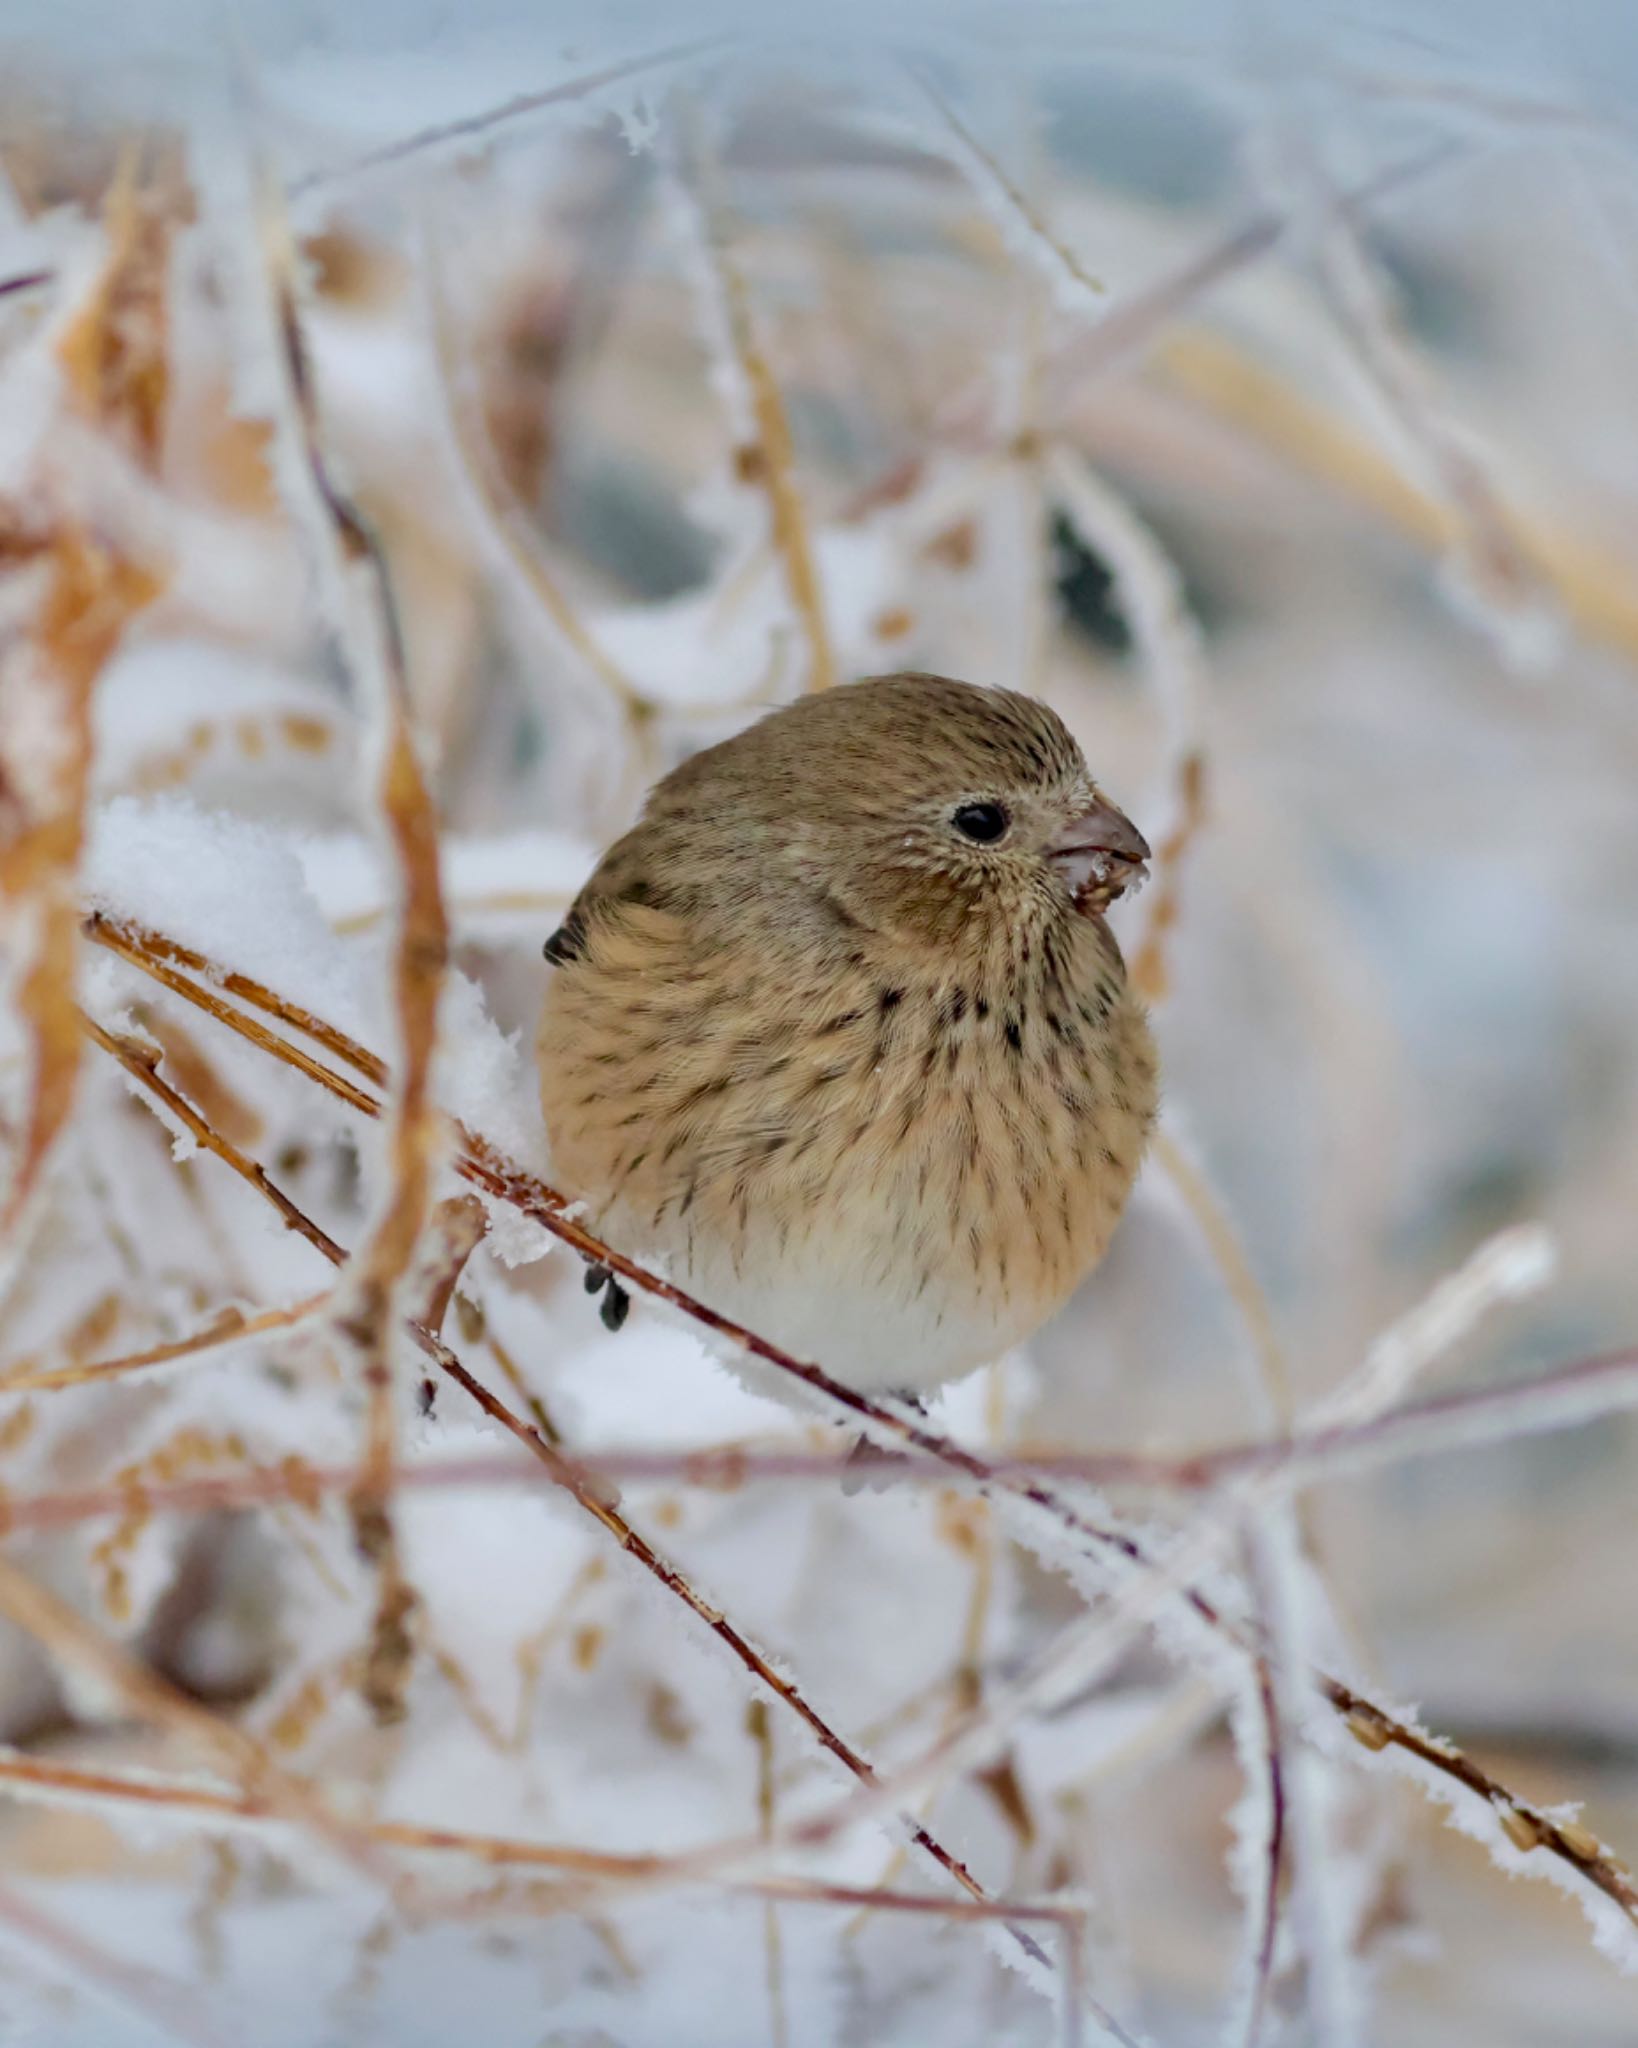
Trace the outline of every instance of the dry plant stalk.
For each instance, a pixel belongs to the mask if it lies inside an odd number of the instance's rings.
[[[85,302],[59,339],[58,354],[70,406],[95,430],[109,437],[147,474],[159,470],[170,401],[170,320],[166,286],[173,234],[186,205],[184,194],[167,190],[162,175],[143,188],[139,146],[123,150],[103,208],[109,256]]]
[[[1258,1283],[1228,1214],[1198,1161],[1191,1155],[1176,1132],[1163,1122],[1152,1139],[1153,1157],[1175,1189],[1205,1245],[1246,1332],[1272,1423],[1289,1436],[1295,1418],[1289,1363],[1281,1346],[1268,1300]]]
[[[386,567],[375,538],[334,481],[327,463],[302,328],[289,243],[275,216],[268,239],[272,291],[287,386],[313,491],[322,509],[347,631],[345,646],[375,760],[372,802],[396,877],[398,904],[393,937],[391,988],[398,1041],[397,1084],[387,1094],[390,1187],[385,1205],[343,1281],[335,1326],[358,1354],[368,1395],[368,1441],[353,1506],[356,1541],[380,1576],[378,1610],[362,1683],[367,1704],[382,1725],[402,1719],[412,1652],[410,1624],[417,1599],[404,1573],[390,1515],[396,1433],[391,1358],[406,1282],[430,1205],[444,1125],[431,1093],[431,1073],[448,950],[448,929],[440,885],[437,822],[412,738],[403,646]]]
[[[0,1240],[17,1232],[74,1101],[80,1045],[74,1002],[80,861],[89,786],[92,688],[133,619],[161,588],[161,574],[98,535],[93,508],[82,505],[84,487],[44,469],[35,475],[27,502],[0,500],[0,550],[41,586],[31,628],[7,648],[0,669],[0,935],[16,975],[16,1007],[31,1043],[31,1091],[27,1122],[0,1212]],[[158,462],[169,391],[166,261],[169,249],[169,216],[136,193],[137,160],[127,152],[106,201],[107,260],[57,342],[57,360],[65,402],[85,423],[150,471]]]
[[[134,615],[160,587],[151,572],[119,556],[74,523],[65,523],[30,545],[46,585],[30,639],[9,649],[0,676],[0,934],[19,969],[15,1001],[32,1046],[32,1084],[27,1123],[0,1215],[0,1236],[17,1230],[74,1101],[80,1044],[74,1001],[80,865],[91,746],[91,692],[100,672]]]
[[[1513,518],[1487,468],[1438,407],[1424,367],[1399,324],[1391,298],[1345,210],[1338,206],[1317,151],[1300,145],[1290,152],[1292,174],[1317,200],[1317,254],[1325,292],[1346,341],[1405,435],[1429,469],[1453,523],[1453,562],[1474,600],[1494,615],[1505,647],[1509,628],[1528,625],[1542,598],[1528,559],[1515,536]]]
[[[1190,1494],[1208,1492],[1235,1477],[1260,1476],[1293,1488],[1411,1458],[1576,1427],[1638,1405],[1638,1352],[1627,1351],[1579,1359],[1503,1386],[1434,1397],[1362,1423],[1329,1425],[1292,1436],[1248,1439],[1193,1453],[1069,1452],[1025,1443],[985,1460],[986,1472],[998,1479],[1035,1477]],[[846,1472],[846,1453],[797,1448],[753,1449],[733,1442],[687,1451],[635,1448],[564,1455],[589,1484],[669,1483],[729,1494],[758,1481],[831,1486]],[[154,1511],[201,1512],[295,1501],[304,1505],[348,1489],[355,1467],[315,1465],[292,1456],[279,1469],[142,1484],[141,1500]],[[54,1528],[125,1511],[131,1497],[124,1488],[94,1487],[0,1497],[0,1529]],[[529,1466],[494,1453],[417,1463],[400,1471],[399,1485],[427,1490],[510,1485],[527,1479]],[[908,1449],[897,1454],[896,1476],[906,1482],[949,1487],[951,1472],[942,1460]],[[64,1375],[127,1372],[155,1362],[139,1354],[63,1369]],[[326,1297],[313,1297],[273,1316],[314,1311]],[[214,1340],[222,1346],[249,1339],[243,1330]],[[202,1352],[211,1345],[184,1340]]]
[[[1191,746],[1179,755],[1175,773],[1177,808],[1176,819],[1157,847],[1155,857],[1156,885],[1149,902],[1144,936],[1131,964],[1134,983],[1151,1001],[1160,1002],[1170,991],[1170,977],[1165,948],[1178,923],[1181,910],[1181,876],[1186,856],[1207,822],[1205,754]]]
[[[1145,893],[1145,925],[1130,968],[1135,985],[1152,1004],[1164,1000],[1170,989],[1167,950],[1180,917],[1183,863],[1207,823],[1207,763],[1201,723],[1207,680],[1201,632],[1187,604],[1182,577],[1146,524],[1096,472],[1061,447],[1053,447],[1046,461],[1059,509],[1110,568],[1119,593],[1120,606],[1143,663],[1167,739],[1175,818],[1156,851],[1153,882]]]
[[[1285,211],[1268,208],[1163,273],[1159,279],[1107,307],[1090,327],[1065,339],[1047,368],[1047,396],[1052,413],[1061,415],[1089,384],[1142,361],[1175,322],[1199,311],[1213,290],[1277,250],[1289,226]],[[1337,214],[1362,222],[1377,201],[1421,182],[1465,155],[1462,145],[1443,139],[1396,161],[1333,198]]]
[[[657,1854],[615,1852],[393,1820],[358,1821],[357,1833],[380,1850],[468,1862],[496,1870],[536,1868],[560,1873],[562,1877],[648,1887],[687,1875],[686,1864]],[[36,1797],[95,1811],[109,1805],[160,1808],[199,1815],[207,1822],[260,1832],[281,1818],[261,1797],[149,1772],[137,1777],[0,1751],[0,1785],[13,1785]],[[748,1871],[726,1873],[721,1881],[730,1889],[773,1903],[815,1904],[901,1912],[957,1920],[1014,1920],[1076,1932],[1082,1915],[1073,1907],[1054,1902],[978,1900],[896,1890],[887,1886],[851,1886]],[[582,1911],[588,1898],[585,1886],[560,1883],[547,1893],[472,1894],[443,1906],[444,1917],[475,1916],[501,1906],[536,1912]],[[419,1909],[427,1914],[441,1909],[425,1900]]]
[[[196,1142],[217,1156],[275,1208],[286,1225],[338,1268],[346,1263],[346,1253],[272,1181],[261,1166],[214,1129],[208,1118],[157,1072],[162,1058],[158,1048],[111,1032],[93,1018],[84,1015],[81,1024],[93,1041],[122,1067],[138,1087],[160,1103],[170,1119],[183,1127]]]
[[[1431,552],[1466,559],[1478,597],[1490,596],[1515,613],[1528,603],[1537,577],[1580,630],[1629,655],[1638,653],[1638,607],[1618,552],[1500,500],[1485,468],[1429,408],[1420,375],[1360,254],[1356,221],[1375,199],[1452,161],[1458,147],[1442,140],[1344,193],[1322,189],[1317,216],[1333,294],[1387,402],[1431,464],[1440,489],[1426,492],[1355,428],[1230,340],[1201,326],[1165,333],[1213,287],[1277,245],[1288,222],[1270,211],[1066,344],[1049,369],[1048,391],[1054,407],[1066,407],[1084,382],[1148,355],[1165,382],[1257,436],[1287,460],[1383,517]],[[1019,226],[1021,248],[1049,273],[1098,289],[1068,246],[1055,236],[1025,195],[925,80],[919,80],[941,114],[975,183]],[[964,398],[946,415],[952,425],[968,419],[972,402]]]
[[[752,435],[735,453],[740,480],[760,487],[768,502],[770,534],[781,565],[790,604],[807,642],[809,662],[807,688],[817,690],[835,683],[837,670],[809,521],[795,473],[795,451],[784,396],[758,337],[747,283],[740,267],[727,218],[716,192],[698,117],[688,120],[683,156],[685,189],[720,305],[721,322],[745,396]]]
[[[429,232],[424,238],[420,270],[440,375],[437,383],[447,406],[450,442],[497,555],[537,610],[553,639],[602,684],[618,708],[629,738],[636,744],[646,741],[654,714],[653,704],[587,626],[546,557],[543,539],[504,473],[497,448],[476,401],[474,368],[461,346],[454,309],[442,283],[438,248]]]
[[[367,1831],[339,1815],[318,1788],[280,1768],[256,1736],[202,1706],[104,1636],[65,1601],[7,1559],[0,1557],[0,1613],[39,1643],[52,1657],[82,1673],[139,1718],[198,1747],[222,1769],[252,1810],[313,1832],[368,1878],[391,1887],[391,1877]]]
[[[1360,430],[1222,337],[1197,328],[1161,341],[1153,352],[1163,383],[1256,438],[1299,472],[1314,476],[1436,555],[1459,545],[1462,527],[1449,506],[1405,477]],[[1520,508],[1511,512],[1512,531],[1525,557],[1563,605],[1578,630],[1628,656],[1638,655],[1638,599],[1619,554],[1609,546]]]
[[[757,1784],[756,1804],[760,1830],[765,1838],[772,1838],[775,1829],[776,1785],[773,1732],[765,1700],[759,1697],[749,1704],[746,1720],[747,1732],[755,1748]],[[764,1935],[768,1997],[773,2048],[789,2048],[789,2029],[786,2008],[785,1970],[779,1918],[772,1898],[764,1903]]]
[[[1256,1661],[1255,1686],[1262,1734],[1269,1809],[1269,1825],[1262,1890],[1247,1901],[1248,1912],[1255,1915],[1252,1948],[1252,1979],[1241,2037],[1242,2048],[1259,2048],[1265,2029],[1271,1995],[1285,1870],[1286,1796],[1284,1754],[1285,1732],[1280,1715],[1273,1673],[1267,1655],[1259,1654]]]
[[[1357,2048],[1363,2004],[1358,1991],[1350,1916],[1337,1897],[1337,1847],[1321,1781],[1331,1762],[1299,1739],[1303,1706],[1315,1682],[1303,1666],[1297,1536],[1293,1519],[1285,1507],[1279,1506],[1246,1520],[1245,1541],[1260,1638],[1267,1648],[1258,1661],[1258,1689],[1267,1688],[1267,1721],[1273,1771],[1278,1772],[1278,1810],[1283,1840],[1288,1832],[1292,1875],[1287,1913],[1305,1971],[1307,1998],[1317,2038],[1333,2048]]]
[[[260,1336],[274,1329],[290,1329],[320,1315],[333,1306],[331,1294],[321,1293],[281,1308],[266,1309],[249,1314],[232,1305],[219,1310],[203,1328],[188,1335],[118,1356],[49,1368],[34,1366],[27,1361],[0,1373],[0,1394],[42,1392],[114,1379],[188,1357],[194,1357]],[[132,1053],[132,1057],[148,1059],[147,1048]]]
[[[1045,217],[991,149],[981,141],[920,64],[910,64],[908,72],[945,127],[957,161],[980,193],[999,201],[997,210],[1003,218],[1011,216],[1037,246],[1048,253],[1054,265],[1070,282],[1093,298],[1102,298],[1105,287],[1081,262],[1067,243],[1053,232]]]
[[[418,1328],[412,1334],[442,1371],[462,1387],[490,1418],[514,1435],[615,1541],[619,1548],[643,1567],[699,1619],[751,1676],[802,1722],[820,1745],[863,1785],[875,1791],[885,1784],[873,1766],[820,1716],[793,1682],[783,1677],[723,1613],[703,1598],[680,1570],[663,1558],[618,1509],[608,1503],[596,1481],[587,1479],[569,1458],[553,1447],[471,1375],[447,1345]],[[962,1860],[949,1851],[921,1822],[906,1814],[900,1818],[916,1847],[976,1901],[989,1904],[989,1896]],[[1049,1960],[1028,1933],[1016,1926],[1012,1931],[1020,1946],[1039,1964]]]

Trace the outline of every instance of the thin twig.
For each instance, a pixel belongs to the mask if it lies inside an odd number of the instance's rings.
[[[775,1825],[775,1768],[772,1726],[765,1701],[760,1696],[751,1702],[747,1714],[747,1730],[755,1747],[757,1784],[756,1801],[759,1825],[765,1840],[773,1837]],[[780,1921],[773,1898],[765,1900],[763,1922],[767,1988],[773,2048],[789,2048],[789,2030],[787,2018],[784,1955]]]
[[[123,1068],[130,1078],[159,1102],[174,1121],[182,1125],[197,1142],[218,1157],[277,1210],[287,1227],[310,1243],[331,1265],[342,1266],[346,1256],[332,1238],[271,1180],[262,1167],[219,1133],[188,1099],[173,1088],[157,1071],[160,1058],[157,1049],[111,1032],[91,1017],[81,1012],[82,1027],[90,1038]]]
[[[480,533],[510,581],[517,583],[545,624],[554,643],[599,680],[618,707],[629,736],[635,741],[646,737],[655,706],[585,624],[546,558],[541,535],[501,471],[494,445],[473,401],[474,366],[460,348],[454,313],[441,279],[440,251],[431,232],[425,234],[419,270],[439,372],[438,387],[445,401],[450,445],[457,469],[479,515]]]
[[[1251,1558],[1250,1582],[1257,1604],[1261,1637],[1267,1648],[1258,1665],[1259,1686],[1267,1684],[1273,1710],[1269,1728],[1283,1789],[1282,1811],[1288,1801],[1293,1867],[1291,1921],[1305,1965],[1305,2002],[1315,2038],[1330,2048],[1349,2048],[1362,2039],[1364,1998],[1353,1956],[1353,1931],[1339,1893],[1334,1822],[1327,1795],[1332,1760],[1312,1744],[1300,1746],[1298,1739],[1315,1683],[1303,1636],[1303,1591],[1297,1533],[1287,1506],[1247,1518],[1246,1542]]]
[[[415,749],[402,635],[388,570],[377,539],[334,479],[325,450],[295,283],[296,268],[281,214],[274,214],[266,241],[285,381],[313,494],[323,512],[314,540],[327,555],[345,627],[343,646],[367,724],[371,812],[395,876],[397,898],[391,936],[391,1010],[398,1038],[395,1078],[384,1105],[390,1173],[388,1194],[343,1282],[335,1327],[357,1354],[368,1401],[366,1447],[352,1507],[356,1542],[379,1576],[378,1605],[363,1680],[364,1698],[380,1724],[401,1720],[412,1652],[409,1624],[417,1600],[404,1573],[390,1507],[398,1430],[390,1357],[419,1236],[428,1216],[445,1126],[430,1089],[449,939],[439,874],[438,823]]]
[[[288,1825],[290,1821],[257,1796],[171,1775],[106,1771],[0,1749],[0,1787],[13,1788],[21,1796],[96,1810],[104,1805],[162,1808],[249,1830]],[[619,1852],[515,1838],[410,1821],[373,1819],[358,1822],[358,1833],[378,1848],[468,1860],[494,1869],[541,1867],[581,1878],[624,1881],[666,1879],[676,1859],[645,1852]],[[776,1901],[893,1911],[970,1921],[1010,1918],[1052,1926],[1079,1919],[1076,1907],[1055,1901],[989,1900],[831,1883],[766,1873],[726,1876],[730,1889]]]
[[[1462,544],[1463,519],[1451,502],[1418,488],[1363,434],[1226,339],[1200,328],[1165,334],[1208,290],[1279,244],[1287,227],[1285,214],[1271,209],[1068,342],[1048,374],[1053,407],[1064,407],[1085,384],[1151,351],[1166,381],[1255,434],[1287,459],[1383,516],[1429,550],[1443,552]],[[1638,653],[1638,600],[1619,551],[1582,539],[1512,506],[1505,527],[1523,559],[1556,593],[1578,628],[1628,654]],[[1324,194],[1321,219],[1355,236],[1363,213],[1377,199],[1443,168],[1461,154],[1460,145],[1444,140],[1389,166],[1350,192]],[[1064,253],[1026,210],[1017,213],[1026,247],[1062,270]],[[969,418],[972,403],[964,397],[946,412],[947,423]],[[1017,211],[1019,199],[1002,176],[993,181],[996,192]],[[1469,489],[1465,473],[1458,496]]]
[[[66,1127],[78,1085],[80,1042],[75,1020],[77,893],[90,779],[92,687],[133,617],[157,592],[156,578],[65,516],[54,514],[44,585],[32,631],[12,637],[4,653],[10,676],[0,680],[0,700],[12,707],[0,733],[0,782],[7,794],[4,837],[0,839],[0,942],[11,957],[16,1013],[32,1064],[27,1114],[16,1163],[0,1204],[0,1240],[19,1240],[51,1156]]]
[[[381,1103],[298,1048],[218,998],[210,987],[189,979],[168,964],[173,953],[182,953],[151,933],[133,932],[100,912],[93,912],[83,920],[82,929],[89,939],[107,948],[263,1050],[284,1061],[361,1112],[372,1117],[380,1115]],[[201,956],[181,954],[198,971],[205,967]],[[285,1010],[285,1020],[295,1024],[298,1013]],[[230,985],[235,977],[226,977],[223,985]]]
[[[332,1303],[331,1295],[322,1292],[281,1308],[271,1308],[249,1313],[231,1305],[221,1310],[201,1330],[145,1349],[108,1358],[48,1368],[22,1367],[0,1373],[0,1395],[40,1392],[101,1383],[155,1366],[221,1350],[272,1331],[292,1328],[323,1313]]]
[[[1292,136],[1284,165],[1315,225],[1314,240],[1324,294],[1349,349],[1418,457],[1425,463],[1436,490],[1448,507],[1455,527],[1451,566],[1505,655],[1540,663],[1550,622],[1533,567],[1517,536],[1514,519],[1485,463],[1439,408],[1425,367],[1401,327],[1386,286],[1348,216],[1338,206],[1318,149],[1306,139]]]
[[[1265,1292],[1259,1284],[1228,1215],[1206,1175],[1174,1129],[1163,1123],[1152,1138],[1152,1154],[1175,1190],[1206,1247],[1245,1330],[1256,1362],[1267,1414],[1262,1423],[1289,1434],[1295,1416],[1290,1369]]]
[[[1047,401],[1058,416],[1091,385],[1141,360],[1164,331],[1179,319],[1199,313],[1209,293],[1278,248],[1290,226],[1286,212],[1270,208],[1182,261],[1153,283],[1110,305],[1089,328],[1067,337],[1047,367]],[[1419,183],[1468,154],[1462,143],[1444,138],[1396,161],[1335,197],[1336,209],[1358,223],[1380,199]]]
[[[998,211],[1003,222],[1023,227],[1028,237],[1049,254],[1053,268],[1082,292],[1101,300],[1106,288],[1086,268],[1065,241],[1055,234],[1039,209],[1031,201],[1019,182],[1008,174],[994,153],[974,134],[920,64],[910,63],[905,68],[939,117],[956,147],[955,156],[982,197],[999,201]]]
[[[1268,1837],[1260,1868],[1261,1883],[1248,1907],[1256,1914],[1249,1993],[1242,2038],[1243,2048],[1259,2048],[1268,2010],[1279,1925],[1281,1889],[1283,1880],[1286,1819],[1284,1736],[1272,1670],[1266,1654],[1258,1654],[1255,1671],[1255,1688],[1263,1750],[1263,1767],[1268,1803]]]
[[[791,1376],[856,1418],[874,1438],[910,1447],[985,1486],[995,1482],[995,1469],[984,1459],[832,1379],[817,1366],[799,1361],[602,1243],[565,1212],[561,1198],[509,1165],[502,1169],[486,1147],[458,1163],[470,1179],[534,1217],[594,1263],[603,1263],[635,1287],[659,1296],[714,1331]],[[1541,1840],[1609,1896],[1638,1926],[1638,1888],[1590,1833],[1580,1846],[1544,1815],[1505,1794],[1541,1833]],[[1144,1572],[1157,1570],[1144,1548],[1124,1531],[1094,1525],[1032,1477],[1002,1478],[1003,1487],[1102,1553]],[[1443,1770],[1460,1754],[1433,1742],[1412,1726],[1371,1703],[1372,1731],[1392,1730],[1383,1738]],[[1201,1624],[1234,1642],[1236,1635],[1214,1603],[1194,1585],[1181,1584],[1176,1595]],[[1317,1681],[1323,1696],[1358,1734],[1354,1711],[1362,1697],[1342,1682],[1321,1674]],[[1493,1782],[1462,1758],[1468,1772],[1446,1770],[1466,1785]]]
[[[301,1032],[381,1089],[387,1085],[387,1065],[381,1058],[334,1026],[249,977],[217,966],[203,955],[159,931],[92,912],[85,921],[86,935],[122,953],[128,960],[245,1035],[254,1038],[245,1021],[229,1015],[224,1007],[206,1000],[208,989],[189,994],[179,979],[158,974],[155,963],[173,963],[191,970],[205,981]],[[344,1092],[334,1075],[309,1071],[308,1076],[335,1093]],[[379,1102],[353,1102],[372,1116],[379,1113]],[[300,1065],[287,1051],[278,1055]]]
[[[368,1834],[338,1815],[314,1786],[281,1770],[254,1734],[206,1709],[106,1637],[65,1600],[0,1555],[0,1614],[35,1639],[49,1655],[86,1676],[144,1721],[173,1732],[201,1748],[262,1811],[316,1832],[374,1880],[391,1882]]]
[[[1481,1448],[1532,1434],[1588,1426],[1638,1405],[1638,1349],[1576,1359],[1506,1384],[1434,1397],[1371,1420],[1284,1437],[1249,1439],[1187,1453],[1067,1451],[1024,1443],[984,1459],[984,1479],[1049,1479],[1195,1494],[1238,1477],[1262,1477],[1293,1491],[1322,1479],[1368,1470],[1404,1459]],[[565,1456],[590,1484],[679,1484],[730,1493],[752,1483],[833,1485],[847,1470],[847,1453],[798,1448],[762,1450],[728,1442],[688,1451],[631,1446]],[[259,1504],[265,1499],[299,1497],[307,1485],[324,1494],[337,1489],[347,1468],[301,1467],[286,1492],[252,1477],[179,1482],[175,1489],[155,1488],[153,1503],[180,1509]],[[15,1526],[47,1526],[118,1509],[124,1497],[94,1489],[12,1498],[6,1509]],[[405,1468],[403,1483],[432,1487],[503,1484],[527,1475],[518,1462],[492,1454]],[[946,1460],[909,1447],[896,1454],[894,1482],[950,1486],[953,1475]]]
[[[1162,714],[1173,795],[1173,823],[1157,850],[1154,880],[1147,891],[1145,931],[1132,961],[1132,982],[1147,999],[1158,1002],[1169,990],[1166,947],[1180,915],[1181,866],[1205,824],[1207,766],[1201,725],[1206,678],[1203,636],[1187,602],[1183,579],[1148,526],[1087,463],[1056,446],[1047,456],[1047,473],[1059,509],[1113,572],[1121,607]]]
[[[1538,1223],[1512,1224],[1490,1237],[1373,1342],[1362,1365],[1343,1387],[1314,1406],[1308,1417],[1309,1429],[1369,1423],[1402,1402],[1412,1383],[1432,1365],[1446,1358],[1496,1308],[1536,1293],[1552,1279],[1558,1262],[1554,1238]]]
[[[551,1475],[602,1526],[621,1548],[689,1609],[748,1672],[806,1726],[817,1742],[863,1785],[874,1790],[882,1784],[875,1768],[822,1718],[792,1682],[781,1675],[722,1612],[703,1599],[677,1568],[661,1557],[648,1542],[578,1471],[572,1461],[552,1446],[470,1374],[450,1348],[423,1330],[411,1332],[430,1358],[496,1422],[526,1446]],[[911,1815],[901,1817],[916,1847],[976,1901],[989,1897],[967,1867]],[[1050,1966],[1043,1950],[1025,1933],[1015,1928],[1015,1937],[1036,1962]]]
[[[1442,553],[1461,543],[1462,525],[1448,502],[1418,486],[1384,454],[1370,436],[1223,337],[1196,328],[1164,339],[1155,349],[1155,362],[1165,384],[1255,437],[1297,471],[1315,478],[1402,532],[1428,553]],[[1620,550],[1517,507],[1508,508],[1513,536],[1532,569],[1552,588],[1579,630],[1629,656],[1638,655],[1638,593]]]
[[[713,175],[697,118],[690,118],[682,149],[686,177],[679,182],[698,227],[709,278],[715,287],[724,344],[743,388],[744,409],[751,435],[737,457],[743,474],[763,490],[768,504],[771,536],[781,564],[789,602],[808,643],[810,690],[829,687],[838,677],[807,514],[795,475],[795,451],[784,397],[757,335],[749,291],[738,263],[725,213],[713,190]]]
[[[288,188],[293,198],[448,145],[474,141],[517,119],[553,106],[577,102],[605,88],[665,66],[679,64],[720,49],[729,38],[717,36],[669,46],[536,91],[520,94],[495,106],[444,123],[431,125],[331,168],[312,171],[292,181]]]

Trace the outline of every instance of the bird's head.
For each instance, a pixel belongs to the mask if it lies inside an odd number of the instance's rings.
[[[1097,915],[1144,878],[1150,849],[1134,825],[1100,793],[1073,738],[1053,710],[1026,696],[918,672],[872,678],[802,699],[688,763],[678,778],[697,817],[702,804],[743,825],[742,846],[766,879],[778,877],[824,899],[843,918],[901,941],[940,948],[987,943],[1003,931],[1025,933],[1055,919]]]

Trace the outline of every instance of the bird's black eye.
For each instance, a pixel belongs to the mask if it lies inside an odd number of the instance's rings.
[[[952,822],[956,830],[969,840],[983,844],[995,843],[1004,836],[1010,822],[1007,811],[1000,804],[992,802],[977,802],[962,805],[953,813]]]

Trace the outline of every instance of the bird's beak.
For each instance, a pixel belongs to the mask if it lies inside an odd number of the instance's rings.
[[[1060,872],[1079,911],[1098,914],[1118,897],[1145,881],[1151,849],[1141,833],[1122,812],[1099,796],[1087,810],[1068,822],[1047,846],[1047,858]]]

